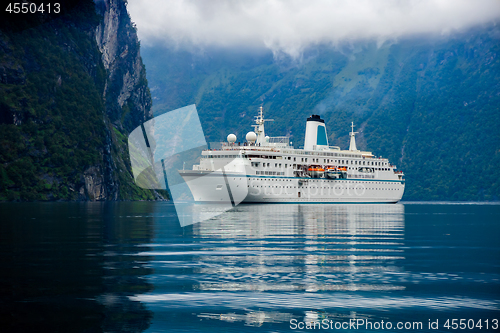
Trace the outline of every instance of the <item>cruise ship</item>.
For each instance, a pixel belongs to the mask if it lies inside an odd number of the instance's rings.
[[[349,150],[342,150],[336,146],[329,146],[327,132],[324,120],[318,115],[312,115],[307,119],[304,145],[303,149],[294,149],[287,136],[271,137],[265,135],[265,122],[270,120],[265,118],[261,106],[255,119],[254,130],[246,134],[246,142],[238,143],[236,135],[230,133],[218,149],[208,149],[203,151],[199,164],[193,165],[192,170],[177,170],[187,184],[196,202],[213,203],[231,203],[233,206],[240,203],[397,203],[403,196],[405,185],[404,174],[400,171],[385,158],[375,156],[371,152],[357,150],[353,123],[351,126]]]

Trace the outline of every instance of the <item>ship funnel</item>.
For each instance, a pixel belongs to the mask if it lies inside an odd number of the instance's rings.
[[[328,148],[328,142],[325,124],[323,119],[318,115],[311,115],[307,120],[306,130],[305,137],[304,146],[304,150],[319,150],[323,148]]]

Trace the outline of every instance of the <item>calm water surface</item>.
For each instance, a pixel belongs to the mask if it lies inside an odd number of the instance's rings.
[[[0,305],[2,331],[30,332],[295,332],[291,323],[326,322],[339,325],[354,320],[375,323],[422,323],[422,328],[395,331],[444,332],[494,332],[494,319],[500,320],[500,205],[454,204],[342,205],[242,205],[211,220],[184,228],[180,227],[173,207],[170,203],[129,202],[125,203],[54,203],[0,204],[0,244],[1,248]],[[443,327],[447,319],[466,319],[469,324],[481,322],[483,328],[449,329]],[[355,331],[382,331],[363,325]],[[438,323],[437,329],[428,329],[429,321]]]

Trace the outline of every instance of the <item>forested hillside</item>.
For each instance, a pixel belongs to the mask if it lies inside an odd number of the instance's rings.
[[[3,12],[0,27],[0,200],[94,200],[154,199],[159,196],[154,192],[138,188],[134,184],[128,159],[127,138],[129,131],[151,117],[151,101],[134,26],[129,19],[124,0],[78,1],[60,1],[62,10],[57,14],[43,13],[16,15]]]
[[[196,102],[208,141],[222,141],[231,131],[242,141],[248,130],[259,105],[263,105],[267,118],[274,118],[275,122],[266,126],[270,135],[288,134],[296,147],[303,145],[306,117],[313,113],[320,113],[326,120],[330,144],[347,148],[351,121],[355,122],[358,132],[358,148],[372,151],[375,155],[387,157],[406,173],[407,185],[404,200],[500,200],[500,132],[497,127],[500,122],[500,29],[496,26],[488,26],[446,36],[409,38],[392,43],[358,42],[333,47],[319,46],[306,50],[300,60],[274,56],[270,51],[243,49],[199,49],[188,51],[181,48],[158,47],[143,47],[142,51],[154,104],[153,109],[157,114]]]

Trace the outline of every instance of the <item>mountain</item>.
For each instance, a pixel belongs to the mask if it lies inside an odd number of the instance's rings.
[[[381,45],[368,41],[345,43],[335,47],[320,45],[306,49],[300,59],[278,56],[270,51],[250,49],[193,48],[189,50],[180,47],[150,46],[142,48],[143,59],[148,69],[148,79],[154,103],[153,112],[159,113],[195,103],[208,141],[221,141],[230,133],[235,133],[241,142],[250,129],[259,106],[263,104],[266,117],[276,119],[267,128],[270,136],[288,134],[296,147],[303,146],[306,117],[314,113],[323,115],[327,125],[330,144],[347,149],[351,121],[355,123],[358,134],[358,149],[368,150],[379,156],[386,157],[406,173],[407,184],[403,200],[448,200],[497,201],[500,197],[500,132],[497,127],[500,122],[500,29],[496,24],[438,37],[410,37],[391,43],[387,42]]]
[[[125,0],[80,0],[76,1],[59,1],[61,8],[59,13],[48,11],[19,15],[2,12],[0,24],[0,200],[125,200],[162,198],[160,193],[135,187],[128,158],[127,137],[130,131],[152,117],[150,96],[135,27],[128,14]]]

